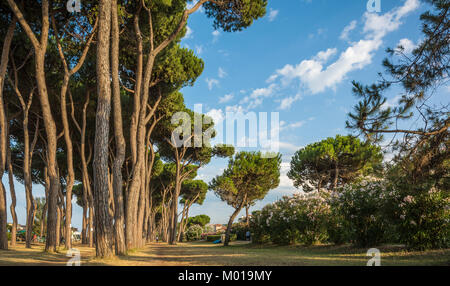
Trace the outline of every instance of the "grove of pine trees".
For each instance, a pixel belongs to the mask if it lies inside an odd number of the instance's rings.
[[[72,201],[74,195],[83,209],[82,242],[96,247],[96,255],[103,258],[126,254],[128,250],[143,247],[145,243],[154,240],[157,232],[170,244],[175,244],[185,230],[189,209],[195,203],[202,203],[207,187],[205,183],[194,180],[198,169],[208,163],[214,156],[231,157],[235,149],[228,147],[210,147],[208,143],[200,147],[180,147],[172,144],[171,137],[174,127],[170,120],[173,114],[182,111],[193,117],[199,116],[185,106],[181,88],[193,84],[202,72],[205,64],[194,52],[180,45],[189,17],[203,6],[206,17],[212,18],[214,28],[230,32],[241,31],[266,13],[267,0],[201,0],[194,3],[189,0],[101,0],[97,1],[83,0],[81,12],[68,12],[66,0],[43,0],[39,1],[1,0],[0,5],[0,43],[2,47],[0,67],[0,175],[8,173],[11,204],[7,206],[6,197],[7,188],[0,183],[0,249],[8,249],[7,228],[7,207],[11,210],[13,225],[11,244],[15,243],[17,222],[14,178],[25,185],[26,197],[26,246],[31,248],[32,230],[37,208],[33,195],[33,184],[45,185],[45,200],[39,211],[41,235],[45,237],[45,251],[55,252],[63,237],[65,249],[71,249]],[[181,198],[184,205],[182,223],[178,224],[178,205]],[[212,123],[201,132],[209,132]]]

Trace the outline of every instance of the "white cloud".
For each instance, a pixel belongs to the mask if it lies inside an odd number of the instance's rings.
[[[292,104],[296,102],[297,101],[299,101],[302,97],[300,93],[298,93],[298,94],[292,97],[289,97],[282,99],[279,107],[280,110],[286,110],[291,108]]]
[[[403,53],[408,54],[409,54],[418,46],[415,44],[410,40],[406,38],[400,40],[397,46],[398,50],[401,50],[398,48],[402,47],[403,49]]]
[[[279,76],[280,75],[274,74],[270,76],[266,81],[266,83],[271,83],[275,81]]]
[[[200,55],[203,53],[204,49],[202,45],[196,45],[195,48],[197,54]]]
[[[357,21],[355,20],[349,24],[349,25],[345,27],[340,36],[340,39],[344,40],[348,40],[349,36],[349,33],[355,29],[357,25]]]
[[[271,7],[269,14],[269,21],[272,22],[273,22],[278,15],[279,14],[279,10],[273,10]]]
[[[297,129],[302,127],[308,122],[303,120],[304,121],[300,121],[292,123],[289,124],[284,121],[281,121],[280,124],[280,132],[282,131],[286,131],[294,129]]]
[[[326,60],[338,50],[330,49],[320,52],[311,59],[303,61],[296,65],[287,65],[275,73],[281,77],[281,81],[285,84],[289,83],[292,79],[299,79],[311,93],[316,94],[324,91],[329,88],[333,89],[346,78],[347,74],[353,71],[361,69],[371,63],[375,52],[380,48],[383,42],[383,38],[389,33],[398,29],[401,24],[401,19],[419,7],[419,0],[407,0],[404,5],[381,15],[374,13],[367,13],[364,15],[365,23],[363,31],[365,35],[364,39],[354,43],[341,53],[338,59],[329,65],[325,66]]]
[[[216,126],[220,124],[224,121],[225,117],[223,111],[220,109],[213,109],[208,112],[207,113],[208,116],[212,118]]]
[[[219,81],[218,80],[213,78],[213,79],[206,78],[206,80],[205,80],[208,86],[208,89],[211,90],[212,90],[214,86],[218,86],[219,85]]]
[[[219,78],[223,78],[227,76],[228,75],[223,68],[219,67],[218,72],[218,74]]]
[[[193,38],[193,30],[188,26],[186,26],[186,33],[184,37],[184,39],[189,39]]]
[[[213,41],[214,43],[217,42],[220,35],[220,32],[217,30],[216,30],[212,32],[213,37]]]
[[[301,147],[295,145],[287,142],[280,142],[282,141],[278,142],[280,149],[292,152],[294,152],[300,149]]]
[[[393,108],[397,106],[399,102],[402,97],[401,95],[399,95],[395,96],[395,97],[388,100],[384,103],[383,107],[389,108]]]
[[[319,52],[316,56],[315,59],[322,62],[327,62],[328,60],[329,59],[337,53],[337,49],[335,48],[331,49],[327,49],[329,50]]]
[[[293,188],[294,187],[293,182],[292,180],[288,178],[287,173],[289,172],[290,168],[290,163],[288,162],[283,162],[281,163],[280,176],[280,183],[279,187],[289,188]]]
[[[272,84],[266,88],[261,88],[253,90],[253,91],[250,95],[245,97],[241,102],[241,104],[248,104],[248,108],[250,109],[255,108],[262,104],[264,98],[271,97],[274,93],[277,87],[277,85],[276,84]]]
[[[221,104],[230,102],[234,97],[234,95],[232,94],[228,94],[220,98],[219,99],[219,103]]]

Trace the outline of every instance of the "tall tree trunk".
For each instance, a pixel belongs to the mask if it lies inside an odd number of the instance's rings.
[[[138,41],[138,69],[136,81],[136,89],[141,88],[137,94],[135,90],[135,105],[132,117],[132,123],[131,130],[137,134],[131,134],[132,141],[136,137],[136,148],[132,145],[131,147],[134,164],[133,165],[132,178],[129,190],[126,209],[126,234],[127,248],[135,247],[137,242],[137,221],[139,198],[141,188],[145,183],[145,162],[147,124],[154,113],[159,102],[159,98],[156,105],[148,112],[148,108],[149,92],[153,68],[157,52],[155,52],[153,42],[153,31],[151,14],[148,10],[149,16],[150,36],[150,50],[147,56],[147,60],[142,77],[142,44],[139,26],[139,17],[135,16],[135,28]],[[140,7],[137,13],[142,9]],[[133,129],[137,127],[136,131]]]
[[[23,164],[24,180],[26,195],[26,208],[27,212],[26,225],[26,248],[31,248],[32,233],[34,221],[35,206],[32,191],[31,165],[32,159],[33,147],[30,147],[30,142],[28,126],[28,121],[29,107],[32,101],[32,93],[30,93],[28,105],[26,107],[23,102],[23,111],[24,117],[23,121],[24,143],[24,157]],[[37,135],[37,133],[34,134]]]
[[[70,69],[65,57],[64,53],[58,34],[58,30],[54,19],[52,16],[53,26],[57,40],[57,44],[59,55],[64,67],[64,76],[61,88],[60,100],[62,121],[66,146],[67,171],[66,200],[65,227],[65,238],[66,236],[65,245],[66,249],[71,249],[72,245],[72,229],[71,225],[72,217],[72,194],[75,177],[73,162],[73,147],[70,130],[67,109],[66,96],[69,88],[69,84],[71,76],[78,72],[84,63],[94,36],[97,25],[97,21],[96,21],[90,36],[84,48],[81,56],[77,64],[71,69]]]
[[[47,167],[44,168],[45,192],[45,203],[43,209],[42,218],[42,222],[40,230],[40,236],[43,237],[46,230],[47,221],[46,218],[48,206],[48,199],[49,187],[50,183],[48,175]]]
[[[227,227],[225,239],[224,246],[228,246],[230,241],[230,234],[233,223],[236,217],[242,209],[247,203],[247,195],[245,195],[241,204],[235,211],[230,218]]]
[[[186,207],[188,203],[186,200],[183,206],[182,215],[182,217],[179,226],[178,236],[177,237],[177,241],[182,242],[183,242],[183,236],[185,223],[186,217]]]
[[[88,235],[88,239],[89,247],[94,247],[94,219],[95,213],[93,205],[93,200],[92,198],[90,203],[91,207],[89,209],[89,220]]]
[[[75,174],[73,164],[73,147],[72,140],[70,134],[70,130],[67,112],[66,100],[66,96],[70,78],[70,73],[66,70],[61,90],[61,101],[60,99],[62,121],[63,125],[65,142],[66,144],[67,175],[66,193],[65,224],[65,249],[72,249],[72,229],[71,225],[72,217],[72,195],[73,187],[75,179]]]
[[[83,244],[87,244],[87,227],[88,223],[87,212],[88,208],[87,205],[84,204],[83,206],[82,215],[82,226],[81,239],[81,243]]]
[[[113,242],[111,219],[109,213],[109,174],[108,167],[109,145],[109,127],[111,107],[110,59],[111,8],[111,2],[107,0],[99,0],[99,27],[97,43],[97,75],[98,97],[96,117],[95,149],[94,156],[94,194],[96,249],[96,257],[107,258],[113,256],[112,246]]]
[[[181,191],[182,179],[182,172],[181,159],[178,151],[175,147],[176,165],[176,177],[175,188],[173,192],[172,199],[172,204],[170,209],[171,211],[171,217],[169,223],[169,244],[174,245],[176,244],[177,236],[178,211],[178,199]]]
[[[246,205],[246,223],[247,227],[248,227],[250,223],[249,220],[249,205]]]
[[[87,160],[86,155],[86,137],[87,115],[87,109],[89,105],[90,99],[90,91],[88,88],[87,93],[86,100],[83,107],[82,116],[82,123],[81,128],[79,125],[75,117],[75,110],[73,107],[73,100],[72,103],[72,119],[80,134],[80,146],[79,148],[81,160],[81,167],[83,188],[83,192],[82,196],[83,202],[83,218],[82,241],[83,244],[87,244],[89,240],[88,239],[91,227],[88,216],[89,210],[92,206],[92,200],[89,198],[93,196],[92,195],[88,166],[91,159],[91,151]]]
[[[36,77],[38,88],[42,114],[44,122],[47,138],[48,168],[50,179],[48,218],[47,237],[45,251],[56,251],[56,225],[57,197],[60,183],[56,170],[56,153],[57,143],[56,126],[52,114],[48,96],[45,75],[45,56],[47,48],[49,31],[49,0],[42,0],[42,25],[40,33],[40,40],[37,39],[33,31],[26,21],[22,13],[16,4],[14,0],[7,0],[11,8],[31,42],[35,51],[35,63]]]
[[[16,197],[14,181],[13,169],[12,162],[11,153],[10,142],[8,142],[7,151],[7,156],[8,174],[10,191],[11,197],[11,201],[10,210],[13,222],[12,224],[11,237],[11,247],[15,247],[16,245],[17,233],[17,228],[18,224],[16,210]]]
[[[60,205],[60,203],[58,203],[57,209],[56,226],[56,238],[57,244],[56,242],[57,247],[59,247],[61,240],[61,227],[62,211]]]
[[[146,199],[145,188],[145,184],[144,182],[141,186],[140,196],[139,200],[138,209],[137,230],[137,244],[136,246],[141,249],[144,245],[143,236],[143,228],[145,209],[145,203]],[[144,181],[145,183],[145,178]]]
[[[48,169],[46,166],[44,170],[45,184],[45,203],[43,213],[44,228],[40,228],[44,231],[47,231],[47,221],[46,217],[48,209],[48,202],[50,190],[50,178],[48,174]],[[43,233],[42,231],[41,236],[44,236],[44,232]]]
[[[10,78],[10,82],[19,100],[22,110],[23,118],[22,122],[24,155],[22,165],[24,182],[26,197],[26,248],[31,248],[32,232],[34,220],[34,215],[35,209],[34,200],[32,192],[32,188],[31,167],[34,147],[36,143],[39,125],[39,120],[36,124],[36,130],[32,146],[30,146],[29,121],[29,112],[33,100],[34,90],[34,86],[31,90],[26,103],[19,88],[18,77],[18,71],[13,59],[12,66],[14,77],[14,83]]]
[[[8,29],[3,45],[0,66],[0,186],[0,249],[8,249],[7,228],[7,214],[6,191],[3,184],[1,182],[6,167],[7,145],[9,143],[8,136],[8,130],[3,94],[4,83],[7,69],[10,50],[16,24],[16,19],[15,16]]]
[[[123,164],[125,160],[126,144],[123,132],[121,100],[121,96],[119,78],[119,24],[118,17],[117,0],[112,0],[112,10],[111,53],[111,65],[113,88],[113,103],[114,129],[116,150],[116,154],[113,165],[113,178],[114,200],[115,207],[114,220],[115,242],[115,250],[117,255],[126,255],[125,231],[124,226],[125,221],[124,214],[123,183],[122,170]]]

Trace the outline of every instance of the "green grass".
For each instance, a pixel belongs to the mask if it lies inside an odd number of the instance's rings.
[[[213,244],[209,242],[202,242],[184,243],[172,246],[162,243],[148,245],[143,249],[130,251],[128,256],[103,260],[95,258],[95,249],[80,245],[73,246],[81,251],[82,265],[150,266],[292,266],[365,266],[370,258],[366,256],[367,249],[357,249],[348,245],[340,246],[321,245],[308,247],[300,246],[293,246],[253,245],[238,241],[233,243],[228,247]],[[401,246],[395,245],[379,246],[381,253],[381,266],[431,266],[435,265],[450,266],[450,249],[440,250],[407,252]],[[21,242],[16,248],[6,251],[0,251],[0,265],[65,265],[69,258],[65,257],[65,251],[53,254],[43,253],[43,245],[35,244],[31,250],[25,248]]]
[[[205,257],[198,257],[198,261],[204,263],[204,265],[228,265],[245,266],[249,265],[262,266],[331,266],[365,266],[370,258],[366,256],[367,249],[357,249],[347,245],[343,246],[326,246],[328,245],[306,247],[302,246],[275,246],[265,245],[261,246],[255,245],[233,245],[227,248],[222,246],[218,246],[212,247],[202,242],[200,243],[192,243],[189,247],[185,247],[186,255],[200,251]],[[444,250],[437,250],[422,252],[407,252],[400,246],[383,246],[379,248],[381,252],[381,264],[386,266],[431,265],[450,265],[450,249]],[[209,254],[214,255],[214,259],[209,259]]]

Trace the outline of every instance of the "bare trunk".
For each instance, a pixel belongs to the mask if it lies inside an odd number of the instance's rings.
[[[95,24],[92,32],[83,50],[83,52],[77,64],[71,69],[70,69],[65,57],[62,46],[59,40],[58,31],[54,18],[52,18],[54,31],[57,38],[57,44],[59,55],[64,67],[64,76],[61,88],[61,98],[60,102],[61,106],[61,113],[66,147],[67,171],[66,202],[65,225],[65,238],[66,236],[65,245],[66,249],[71,249],[72,245],[72,229],[71,225],[72,213],[72,194],[75,177],[73,162],[73,147],[70,130],[67,109],[66,95],[67,95],[70,79],[73,74],[77,73],[84,63],[94,35],[97,23]]]
[[[16,4],[14,0],[7,0],[10,6],[33,45],[35,52],[35,63],[36,77],[38,88],[42,114],[44,121],[47,139],[48,170],[50,178],[48,217],[47,237],[45,251],[56,251],[56,222],[57,200],[59,185],[59,179],[56,170],[56,153],[57,143],[56,126],[52,114],[48,96],[45,75],[45,56],[47,48],[49,31],[49,0],[42,0],[42,28],[40,32],[40,40],[37,39],[33,31],[26,21],[22,13]]]
[[[172,202],[170,210],[171,210],[169,224],[169,243],[170,245],[174,245],[176,244],[177,234],[178,212],[178,200],[181,189],[181,168],[179,160],[177,161],[176,174],[176,180],[175,187],[172,198]]]
[[[6,195],[6,191],[1,181],[6,167],[7,147],[8,142],[7,137],[7,126],[5,108],[3,94],[4,82],[7,69],[10,49],[14,33],[16,22],[15,17],[8,29],[3,45],[0,67],[0,185],[1,183],[0,190],[0,249],[8,249],[7,228],[7,216]]]
[[[111,40],[112,44],[111,49],[111,65],[113,85],[113,103],[114,125],[114,129],[116,149],[116,154],[113,166],[113,181],[114,197],[115,211],[114,215],[115,247],[116,255],[125,255],[126,253],[125,235],[124,222],[125,222],[124,213],[123,184],[122,169],[125,158],[126,144],[123,132],[122,117],[121,99],[119,79],[119,29],[117,5],[117,0],[112,0],[112,25]]]
[[[186,201],[184,204],[182,212],[182,217],[179,225],[179,229],[177,239],[179,242],[183,242],[183,238],[185,223],[186,225],[185,220],[187,219],[186,216],[187,206],[188,202]]]
[[[87,244],[87,224],[88,226],[87,209],[88,211],[87,205],[83,205],[82,222],[81,242],[83,244]]]
[[[246,223],[247,227],[248,227],[250,223],[249,218],[249,207],[250,206],[246,205]]]
[[[233,223],[236,217],[242,209],[247,203],[247,198],[246,194],[241,204],[235,211],[230,218],[227,227],[225,239],[224,246],[228,246],[230,241],[230,234]]]
[[[83,218],[82,241],[83,244],[87,244],[89,239],[88,239],[90,232],[91,225],[89,222],[88,214],[89,210],[92,206],[92,201],[90,198],[92,194],[89,175],[88,166],[90,159],[86,159],[86,141],[87,109],[89,105],[90,99],[90,92],[88,89],[85,103],[83,108],[82,117],[82,126],[80,127],[77,122],[74,115],[74,109],[72,109],[72,118],[80,133],[81,140],[80,141],[80,146],[81,168],[82,173],[83,193],[82,197],[83,199]]]
[[[144,246],[143,235],[143,224],[144,222],[145,204],[146,197],[145,192],[145,184],[144,182],[141,186],[140,197],[138,207],[137,231],[137,247],[141,248]]]
[[[16,210],[15,211],[16,205],[16,195],[15,190],[14,179],[12,163],[11,154],[10,143],[8,143],[7,150],[7,156],[8,174],[10,191],[11,197],[11,201],[10,210],[13,222],[12,226],[11,235],[11,247],[15,247],[16,245],[17,231],[17,226],[18,224]]]
[[[72,140],[70,136],[70,131],[66,103],[66,95],[69,83],[70,76],[67,70],[64,77],[63,84],[61,90],[61,108],[62,120],[64,131],[64,135],[66,146],[67,172],[67,178],[66,193],[65,234],[65,249],[72,249],[72,232],[71,228],[72,208],[72,192],[75,178],[75,174],[73,164],[73,147]]]
[[[149,91],[151,78],[156,54],[153,48],[153,33],[151,20],[150,16],[150,30],[151,46],[150,51],[147,56],[147,61],[144,73],[142,78],[142,39],[139,27],[139,17],[136,13],[135,22],[135,28],[138,41],[138,67],[135,91],[135,104],[132,117],[131,132],[131,145],[133,161],[133,165],[132,178],[127,201],[126,218],[126,241],[128,249],[135,247],[137,244],[137,223],[136,219],[139,200],[139,196],[141,188],[145,181],[145,169],[145,157],[146,147],[146,126],[149,120],[148,118],[152,116],[156,108],[152,108],[147,115],[148,107]],[[137,138],[136,143],[134,145],[134,138]]]
[[[43,213],[43,226],[41,226],[42,233],[41,231],[41,236],[44,236],[44,234],[47,229],[47,219],[46,219],[48,208],[49,193],[50,183],[50,179],[48,175],[48,169],[46,166],[44,170],[45,182],[45,203]]]
[[[112,246],[113,242],[111,221],[109,213],[109,173],[108,169],[109,143],[109,127],[111,107],[110,63],[109,57],[110,53],[111,15],[111,2],[106,0],[99,0],[99,26],[97,48],[97,73],[98,97],[96,119],[95,149],[94,156],[94,189],[96,252],[96,257],[107,258],[113,256]]]
[[[34,200],[32,192],[31,166],[31,155],[29,134],[28,127],[28,109],[24,107],[23,113],[24,113],[23,127],[24,137],[24,157],[23,164],[24,180],[26,196],[26,208],[27,212],[26,225],[26,248],[31,248],[32,232],[34,220],[34,213],[35,209]],[[31,97],[30,102],[31,104]]]
[[[56,238],[57,244],[56,242],[57,247],[59,247],[61,240],[61,217],[62,211],[60,205],[61,204],[58,204],[57,209],[56,226]]]
[[[93,208],[93,200],[91,200],[91,206],[89,209],[89,222],[88,233],[89,247],[94,247],[94,214],[95,212]]]

